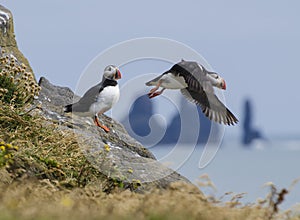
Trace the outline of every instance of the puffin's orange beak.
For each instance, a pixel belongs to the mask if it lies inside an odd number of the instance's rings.
[[[122,76],[119,70],[117,69],[115,76],[115,79],[121,79]]]
[[[222,83],[221,87],[222,86],[221,88],[224,90],[226,90],[226,84],[224,79],[223,79]]]

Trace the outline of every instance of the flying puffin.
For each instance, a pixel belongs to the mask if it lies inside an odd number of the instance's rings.
[[[78,102],[64,106],[64,112],[71,112],[76,115],[86,117],[93,117],[94,122],[96,126],[101,127],[105,132],[109,132],[111,130],[106,126],[101,124],[98,119],[98,115],[102,114],[107,111],[111,109],[114,104],[118,101],[120,93],[118,84],[117,80],[121,78],[121,74],[118,68],[113,65],[108,65],[104,70],[102,81],[98,84],[88,90]]]
[[[226,88],[226,84],[224,79],[220,77],[217,73],[206,70],[202,65],[192,61],[186,61],[182,60],[182,61],[174,65],[168,70],[159,76],[150,81],[145,84],[148,86],[156,86],[152,88],[148,94],[148,98],[152,98],[161,94],[162,94],[165,89],[180,89],[181,93],[190,101],[200,106],[203,112],[210,120],[227,125],[233,125],[239,121],[231,112],[218,98],[215,94],[213,87],[216,87],[225,90]],[[156,91],[161,87],[163,88],[160,91]]]

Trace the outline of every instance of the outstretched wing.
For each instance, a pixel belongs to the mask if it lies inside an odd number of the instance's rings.
[[[202,89],[196,92],[188,88],[186,89],[181,89],[181,93],[190,101],[200,106],[202,110],[202,111],[209,119],[219,123],[222,123],[226,125],[233,125],[238,122],[238,120],[230,111],[218,98],[214,93],[209,92],[207,93]]]

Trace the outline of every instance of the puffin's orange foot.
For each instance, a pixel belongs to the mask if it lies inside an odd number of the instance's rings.
[[[148,96],[150,99],[155,97],[161,94],[162,93],[158,92],[150,93],[152,92],[148,93]]]
[[[107,126],[103,125],[98,126],[101,127],[107,134],[110,130]]]
[[[153,88],[152,88],[149,93],[153,93],[159,89],[159,87],[157,86]]]
[[[94,121],[95,125],[101,128],[106,132],[109,132],[111,130],[106,126],[101,124],[98,119],[96,115],[94,118]]]
[[[162,94],[165,89],[165,88],[161,89],[160,91],[154,92],[150,91],[148,94],[148,96],[150,99]]]

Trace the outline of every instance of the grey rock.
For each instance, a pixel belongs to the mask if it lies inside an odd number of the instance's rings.
[[[42,77],[39,80],[38,84],[42,87],[42,91],[40,92],[39,97],[38,99],[45,109],[56,112],[60,114],[63,114],[63,110],[62,106],[64,106],[74,101],[79,100],[79,96],[74,95],[74,93],[69,88],[65,87],[55,86],[50,83],[46,78]]]
[[[245,146],[250,146],[252,142],[256,139],[266,140],[267,139],[263,136],[261,131],[253,126],[253,112],[252,103],[251,99],[246,99],[244,102],[244,118],[243,125],[242,144]]]
[[[38,83],[42,87],[39,97],[35,102],[41,106],[42,114],[50,120],[58,122],[59,127],[62,131],[71,129],[77,135],[79,144],[89,161],[102,173],[111,178],[128,183],[142,183],[142,187],[137,188],[142,191],[151,188],[166,188],[170,183],[178,181],[189,182],[186,178],[158,162],[152,153],[129,135],[122,125],[118,122],[109,117],[102,115],[99,117],[100,121],[111,129],[110,133],[106,133],[101,129],[95,126],[91,118],[87,117],[68,116],[63,114],[63,106],[71,103],[78,99],[69,88],[52,85],[47,79],[41,78]]]

